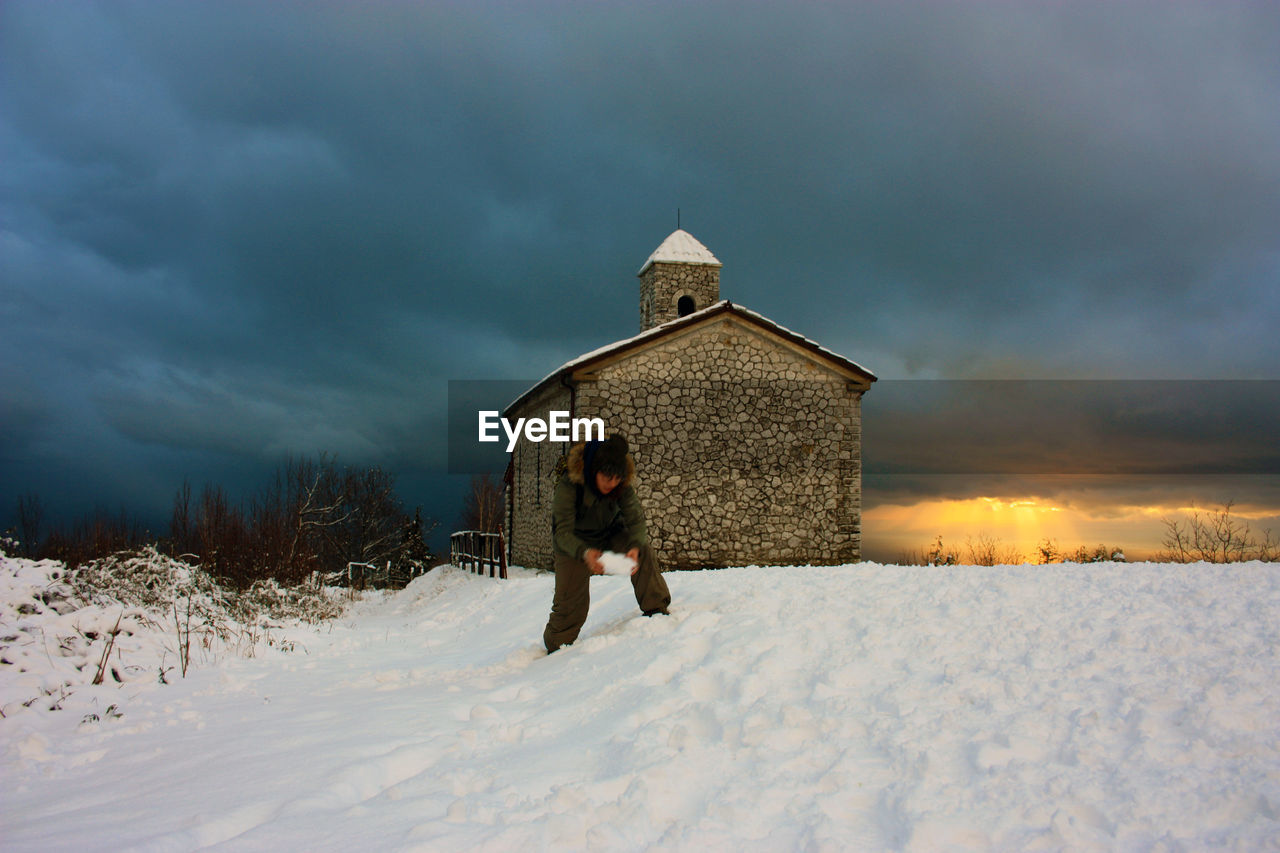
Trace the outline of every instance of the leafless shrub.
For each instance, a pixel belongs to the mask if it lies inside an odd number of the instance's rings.
[[[935,566],[944,565],[956,565],[959,561],[959,554],[953,549],[947,548],[944,544],[940,534],[925,552],[925,560],[927,565]]]
[[[897,558],[897,565],[921,565],[936,566],[955,565],[960,562],[958,551],[945,545],[940,534],[931,544],[921,549],[900,552]]]
[[[1232,514],[1234,501],[1229,501],[1219,510],[1202,510],[1193,506],[1184,518],[1164,517],[1163,522],[1165,527],[1164,550],[1158,554],[1157,559],[1164,562],[1186,563],[1192,562],[1225,563],[1255,560],[1275,561],[1280,554],[1280,546],[1269,529],[1263,531],[1261,540],[1252,532],[1248,522]]]
[[[975,537],[966,538],[966,545],[967,563],[980,566],[988,566],[1012,564],[1020,564],[1023,560],[1022,554],[1012,546],[1007,546],[998,538],[985,533],[980,533]]]
[[[1036,564],[1048,564],[1062,562],[1063,555],[1055,540],[1046,538],[1039,542],[1036,549],[1035,560]]]
[[[94,685],[100,685],[103,683],[108,661],[115,644],[116,639],[120,632],[120,624],[124,615],[124,611],[122,610],[113,627],[108,633],[104,649],[99,661],[96,672],[91,682]]]
[[[181,673],[185,679],[189,668],[191,647],[191,622],[193,607],[191,598],[187,597],[185,604],[185,620],[180,612],[177,601],[172,603],[172,608],[175,627],[176,640],[178,645],[178,656]]]

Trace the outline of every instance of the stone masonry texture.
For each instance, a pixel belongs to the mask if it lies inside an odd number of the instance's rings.
[[[520,439],[512,453],[513,479],[508,492],[508,519],[505,526],[511,547],[510,559],[515,564],[533,568],[552,568],[551,538],[551,501],[556,482],[552,473],[559,458],[567,452],[569,444],[550,442],[533,443]],[[527,402],[516,412],[507,417],[538,417],[549,420],[549,411],[571,411],[571,391],[564,386],[555,386]]]
[[[637,464],[637,492],[645,508],[652,542],[663,570],[747,565],[842,564],[861,559],[861,390],[838,371],[728,314],[627,353],[578,381],[574,392],[559,385],[508,413],[508,417],[546,417],[550,410],[572,410],[575,417],[603,417],[608,431],[626,434]],[[509,524],[513,562],[530,567],[551,567],[550,503],[555,461],[570,447],[562,443],[522,441],[513,452],[514,479]],[[687,267],[718,272],[714,267]]]
[[[689,296],[693,300],[694,310],[701,310],[718,301],[720,267],[700,264],[653,263],[640,277],[640,290],[641,332],[677,318],[679,301],[682,296]]]

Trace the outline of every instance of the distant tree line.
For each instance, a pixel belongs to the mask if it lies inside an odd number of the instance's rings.
[[[66,524],[47,526],[43,504],[36,493],[27,493],[18,498],[16,527],[9,532],[6,550],[11,553],[36,559],[53,559],[75,566],[119,551],[136,549],[150,543],[154,538],[140,521],[123,508],[115,512],[102,508]]]
[[[425,539],[437,525],[422,517],[420,509],[409,515],[396,492],[394,476],[382,469],[338,467],[335,457],[325,454],[315,459],[291,459],[278,468],[272,479],[250,500],[234,503],[221,486],[207,485],[196,495],[187,481],[174,498],[168,536],[158,539],[124,511],[114,514],[101,511],[65,526],[55,526],[45,535],[43,509],[37,496],[29,494],[19,498],[16,538],[25,556],[60,560],[72,566],[154,543],[162,553],[197,564],[213,576],[242,588],[265,578],[292,585],[317,572],[328,574],[343,571],[349,563],[391,564],[400,569],[428,569],[432,558]]]
[[[1155,562],[1176,563],[1228,563],[1254,561],[1272,562],[1280,558],[1280,543],[1269,528],[1260,534],[1252,530],[1249,523],[1234,513],[1234,502],[1229,501],[1222,508],[1204,510],[1193,507],[1181,517],[1164,517],[1165,535],[1162,542],[1164,548],[1154,556]],[[987,566],[1023,563],[1023,556],[1015,547],[1006,545],[999,539],[983,533],[973,537],[967,537],[963,547],[945,544],[940,534],[925,548],[899,554],[899,563],[905,565],[972,565]],[[1100,544],[1093,547],[1081,545],[1073,549],[1060,547],[1054,539],[1043,539],[1037,546],[1031,561],[1037,564],[1063,563],[1122,562],[1126,559],[1122,548]]]
[[[942,536],[938,535],[931,544],[915,552],[904,552],[898,561],[904,565],[927,565],[938,566],[961,565],[986,566],[1023,564],[1026,560],[1022,552],[998,538],[985,533],[966,537],[963,547],[944,543]],[[1106,562],[1124,562],[1126,558],[1121,548],[1101,544],[1092,547],[1082,545],[1072,549],[1061,548],[1052,538],[1039,541],[1031,560],[1035,564]]]

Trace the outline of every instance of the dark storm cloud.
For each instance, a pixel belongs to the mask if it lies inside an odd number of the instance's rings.
[[[864,402],[865,471],[870,474],[996,474],[1025,476],[1096,475],[1192,475],[1257,474],[1280,475],[1280,380],[1212,381],[1073,381],[1069,380],[923,381],[880,381]]]
[[[336,451],[358,461],[393,462],[420,479],[443,465],[445,380],[538,376],[581,352],[635,332],[637,267],[684,213],[684,224],[725,262],[722,293],[890,377],[1275,378],[1280,287],[1280,110],[1276,96],[1280,15],[1275,4],[621,4],[6,3],[0,7],[0,302],[4,463],[9,489],[39,488],[42,473],[110,456],[112,470],[179,480],[185,465],[249,469],[284,452]]]

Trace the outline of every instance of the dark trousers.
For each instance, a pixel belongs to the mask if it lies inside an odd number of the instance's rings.
[[[552,610],[544,634],[544,643],[549,653],[563,645],[574,643],[589,613],[591,573],[585,562],[557,552],[554,556],[555,578],[555,590]],[[671,597],[668,587],[659,569],[652,548],[646,545],[639,548],[638,568],[631,580],[637,603],[643,612],[664,611],[670,606]],[[624,543],[614,543],[612,549],[621,552],[626,550]]]

